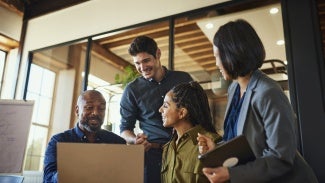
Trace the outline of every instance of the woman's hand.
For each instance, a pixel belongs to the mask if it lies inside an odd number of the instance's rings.
[[[215,144],[211,138],[202,134],[198,133],[198,137],[197,137],[199,149],[199,153],[201,154],[205,154],[207,152],[211,150],[215,147]]]
[[[215,168],[203,168],[203,172],[206,176],[210,182],[211,183],[220,183],[225,182],[229,180],[229,173],[228,168],[224,167],[219,167]]]

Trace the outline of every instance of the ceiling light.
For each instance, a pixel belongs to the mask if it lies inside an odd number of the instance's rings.
[[[269,14],[275,14],[279,12],[279,9],[277,8],[271,8],[269,12],[271,13]]]
[[[284,64],[287,65],[287,60],[284,60]]]
[[[284,45],[285,41],[284,43],[284,40],[279,40],[275,43],[278,45]]]
[[[208,23],[204,26],[208,29],[212,29],[214,26],[212,23]]]

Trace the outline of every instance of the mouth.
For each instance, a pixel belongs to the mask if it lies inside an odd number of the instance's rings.
[[[143,76],[150,75],[152,70],[151,68],[148,68],[141,71],[141,72]]]
[[[163,123],[165,123],[166,119],[163,115],[162,118]]]
[[[91,118],[88,120],[88,124],[92,126],[99,126],[100,124],[100,120],[96,118]]]

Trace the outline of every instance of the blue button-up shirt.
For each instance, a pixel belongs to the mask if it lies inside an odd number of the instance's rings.
[[[86,143],[90,143],[85,135],[80,129],[77,124],[74,128],[68,130],[62,133],[57,134],[52,137],[49,142],[45,153],[44,164],[44,169],[43,182],[46,183],[56,183],[58,178],[57,173],[57,143],[60,142]],[[121,137],[111,132],[104,130],[100,130],[96,135],[96,143],[120,144],[126,144],[126,141]]]
[[[128,130],[133,131],[136,121],[139,120],[140,129],[147,135],[147,139],[149,142],[153,142],[162,144],[166,143],[169,139],[171,135],[171,128],[167,128],[163,127],[163,124],[161,114],[159,113],[159,109],[163,103],[164,97],[167,92],[174,86],[180,83],[184,82],[188,82],[193,80],[189,74],[185,72],[179,71],[169,71],[164,67],[166,73],[163,79],[159,82],[152,79],[148,80],[141,76],[136,79],[128,84],[125,89],[120,103],[120,110],[121,118],[120,131]]]

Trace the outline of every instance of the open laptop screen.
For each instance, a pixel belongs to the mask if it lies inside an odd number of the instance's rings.
[[[144,159],[144,147],[140,145],[106,144],[76,143],[58,143],[57,150],[58,181],[61,183],[95,183],[107,182],[126,183],[143,183]]]

